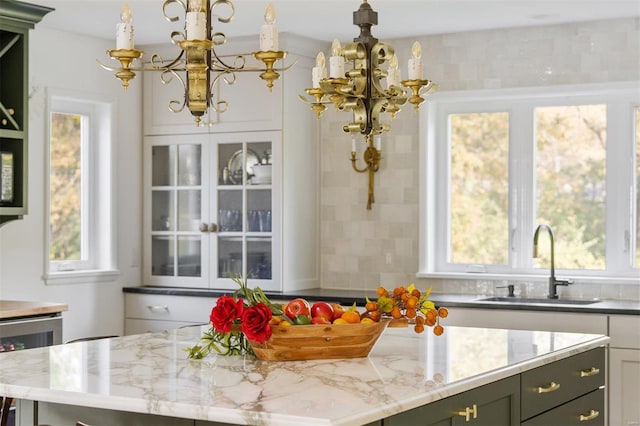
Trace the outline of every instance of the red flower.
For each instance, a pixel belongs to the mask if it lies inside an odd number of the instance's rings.
[[[272,331],[269,322],[272,317],[272,312],[264,303],[260,302],[253,306],[249,307],[242,312],[241,323],[241,329],[248,339],[261,343],[266,341],[272,336]]]
[[[243,312],[243,299],[236,301],[231,296],[221,296],[218,300],[211,312],[210,319],[211,322],[216,331],[224,333],[228,333],[231,329],[233,321],[241,317]]]

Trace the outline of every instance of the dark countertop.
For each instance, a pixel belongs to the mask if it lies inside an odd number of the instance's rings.
[[[563,303],[562,299],[550,303],[544,299],[532,299],[515,302],[509,301],[485,301],[481,300],[492,296],[482,295],[431,293],[430,299],[436,304],[449,307],[535,311],[553,311],[621,315],[640,315],[640,301],[606,300],[599,300],[589,304],[579,304]],[[355,302],[360,306],[364,306],[367,296],[372,300],[378,298],[373,291],[357,290],[313,289],[279,293],[266,292],[269,298],[275,300],[288,300],[298,297],[314,300],[320,300],[349,306]],[[126,287],[122,289],[124,293],[209,297],[218,297],[233,292],[228,290],[147,286],[140,287]],[[517,296],[514,300],[518,300]]]

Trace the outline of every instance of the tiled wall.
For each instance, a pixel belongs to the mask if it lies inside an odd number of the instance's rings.
[[[418,267],[418,114],[406,105],[391,124],[393,130],[384,136],[381,169],[375,176],[376,202],[370,212],[365,209],[367,196],[367,176],[352,171],[350,161],[351,137],[341,131],[352,115],[328,109],[323,115],[321,148],[322,210],[321,215],[322,243],[321,252],[322,286],[326,288],[374,289],[381,284],[389,287],[414,282],[421,287],[433,286],[434,291],[464,293],[492,293],[499,282],[485,281],[419,280],[414,277]],[[440,90],[469,90],[612,82],[617,81],[640,81],[640,19],[617,19],[585,23],[463,33],[421,37],[425,76],[440,84]],[[640,299],[640,285],[594,285],[572,286],[569,291],[578,296]],[[404,72],[413,40],[386,40],[394,46]],[[525,283],[520,285],[528,295],[543,295],[547,289],[545,283]],[[362,151],[362,141],[358,138],[359,158]]]

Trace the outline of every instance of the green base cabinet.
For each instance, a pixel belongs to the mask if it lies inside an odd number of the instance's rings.
[[[504,426],[520,424],[520,383],[519,376],[514,376],[426,405],[391,417],[383,421],[383,426],[434,426],[467,425]]]

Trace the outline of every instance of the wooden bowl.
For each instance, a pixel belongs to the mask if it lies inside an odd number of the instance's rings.
[[[388,324],[388,319],[373,323],[347,324],[272,326],[272,336],[267,342],[261,343],[250,341],[253,351],[259,360],[276,361],[351,358],[366,357]]]

